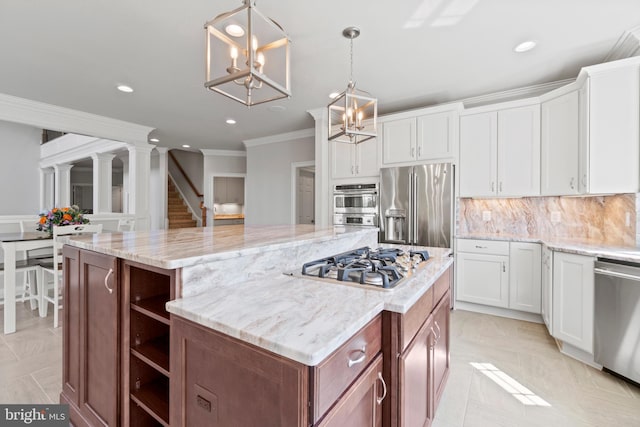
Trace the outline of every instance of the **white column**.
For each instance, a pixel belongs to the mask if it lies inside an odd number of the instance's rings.
[[[129,156],[129,169],[128,179],[129,183],[128,212],[135,215],[136,226],[136,230],[144,231],[150,229],[150,199],[149,195],[150,191],[150,155],[154,145],[134,145],[128,146]]]
[[[332,208],[330,204],[329,174],[328,133],[328,112],[326,107],[307,111],[315,120],[315,218],[315,222],[317,226],[327,226],[331,224],[329,220]]]
[[[123,164],[123,185],[122,192],[123,196],[122,207],[122,213],[131,213],[129,210],[129,205],[128,201],[129,197],[129,162],[128,151],[125,155],[119,156]]]
[[[55,174],[55,205],[58,207],[63,207],[70,206],[71,204],[70,171],[73,165],[69,164],[60,164],[54,166]]]
[[[50,167],[45,168],[41,168],[39,171],[40,175],[40,196],[39,209],[42,211],[51,209],[54,205],[55,186],[54,183],[54,169]]]
[[[93,162],[93,213],[112,213],[112,162],[115,155],[110,153],[95,153],[91,155]]]
[[[167,213],[168,205],[167,197],[168,185],[168,148],[164,147],[156,147],[152,153],[151,184],[151,230],[167,229],[168,217]]]

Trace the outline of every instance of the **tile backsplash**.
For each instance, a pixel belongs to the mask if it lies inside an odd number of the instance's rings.
[[[619,194],[621,195],[584,197],[547,197],[500,199],[473,199],[463,198],[459,199],[459,214],[457,220],[457,235],[515,235],[527,237],[539,237],[573,239],[585,239],[594,243],[603,243],[613,245],[636,245],[637,209],[636,194]]]

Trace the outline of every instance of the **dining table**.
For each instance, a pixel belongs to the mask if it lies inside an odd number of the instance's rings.
[[[16,332],[16,264],[17,252],[22,251],[26,251],[43,248],[53,248],[53,240],[52,236],[45,232],[34,232],[27,232],[0,233],[0,241],[4,254],[4,335]],[[39,297],[39,315],[44,318],[44,312],[43,301]]]

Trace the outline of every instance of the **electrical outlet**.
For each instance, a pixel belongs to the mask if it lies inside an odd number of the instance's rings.
[[[486,222],[491,221],[491,211],[483,211],[482,214],[482,220]]]
[[[560,212],[556,211],[552,212],[551,213],[551,222],[554,223],[560,223],[561,221],[561,216]]]
[[[630,227],[631,225],[631,213],[626,211],[625,220],[626,227]]]

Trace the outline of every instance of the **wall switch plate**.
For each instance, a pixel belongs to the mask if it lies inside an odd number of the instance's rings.
[[[482,220],[485,221],[491,221],[491,211],[483,211],[482,214]]]
[[[553,211],[555,212],[551,212],[551,222],[554,223],[560,223],[561,221],[561,213],[558,211]]]

